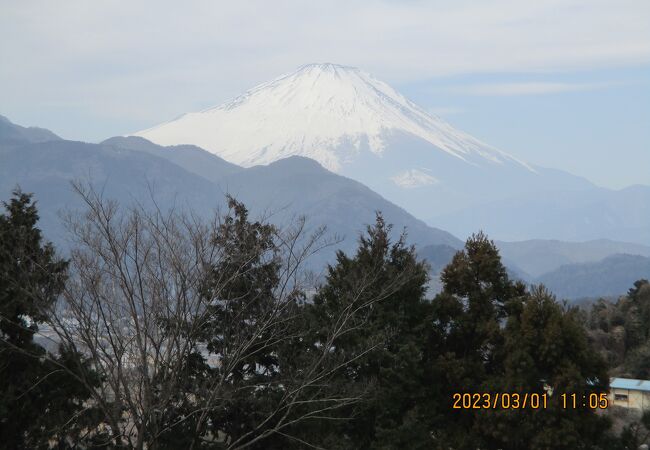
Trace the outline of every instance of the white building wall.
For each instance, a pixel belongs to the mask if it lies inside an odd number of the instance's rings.
[[[628,389],[612,388],[608,396],[610,405],[642,410],[643,409],[650,409],[650,392]]]

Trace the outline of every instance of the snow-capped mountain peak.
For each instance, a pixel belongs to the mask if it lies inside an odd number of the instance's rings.
[[[513,163],[531,169],[513,157],[485,144],[453,127],[438,117],[430,114],[407,99],[387,84],[357,68],[327,63],[305,65],[292,72],[257,86],[229,102],[200,112],[186,114],[177,119],[137,133],[137,135],[163,145],[194,144],[206,149],[231,162],[244,166],[265,164],[294,155],[310,157],[334,172],[341,172],[345,166],[363,157],[365,153],[381,158],[391,137],[399,134],[413,136],[430,144],[437,149],[457,159],[473,165]]]

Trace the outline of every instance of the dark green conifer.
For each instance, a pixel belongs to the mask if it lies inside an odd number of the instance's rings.
[[[345,448],[426,448],[429,438],[423,417],[426,413],[424,392],[423,365],[426,320],[429,315],[430,305],[424,298],[428,277],[426,264],[417,260],[414,248],[406,246],[404,234],[394,243],[390,238],[391,228],[379,214],[374,226],[369,226],[366,234],[360,237],[357,252],[352,258],[339,251],[336,264],[329,267],[327,280],[314,299],[313,311],[316,323],[323,329],[331,329],[330,318],[340,318],[340,312],[346,309],[359,311],[355,318],[358,325],[335,342],[336,351],[354,360],[346,368],[340,384],[355,385],[361,391],[366,389],[367,397],[351,413],[354,419],[331,431],[338,438],[331,444]]]
[[[40,326],[47,318],[64,287],[66,276],[67,262],[57,257],[53,245],[44,242],[40,231],[36,226],[39,216],[31,196],[17,190],[9,203],[3,203],[7,213],[0,215],[0,438],[3,448],[48,448],[48,442],[63,445],[69,440],[80,440],[81,428],[91,427],[99,418],[94,409],[82,404],[90,396],[89,387],[72,374],[80,370],[92,372],[81,358],[71,357],[74,349],[60,348],[58,357],[51,354],[33,340]]]

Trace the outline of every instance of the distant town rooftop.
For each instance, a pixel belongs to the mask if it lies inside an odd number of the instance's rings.
[[[610,381],[610,388],[620,389],[624,389],[642,391],[650,392],[650,380],[629,379],[625,378],[612,378]]]

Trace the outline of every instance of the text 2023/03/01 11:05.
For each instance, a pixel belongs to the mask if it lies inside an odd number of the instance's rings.
[[[469,393],[454,393],[452,396],[452,409],[544,409],[548,408],[553,401],[557,402],[563,409],[575,409],[586,408],[595,410],[598,409],[606,409],[609,405],[609,401],[606,393],[587,393],[583,394],[573,393],[563,393],[553,396],[547,392],[543,393],[519,393],[515,392],[511,393],[505,392],[487,393]]]

